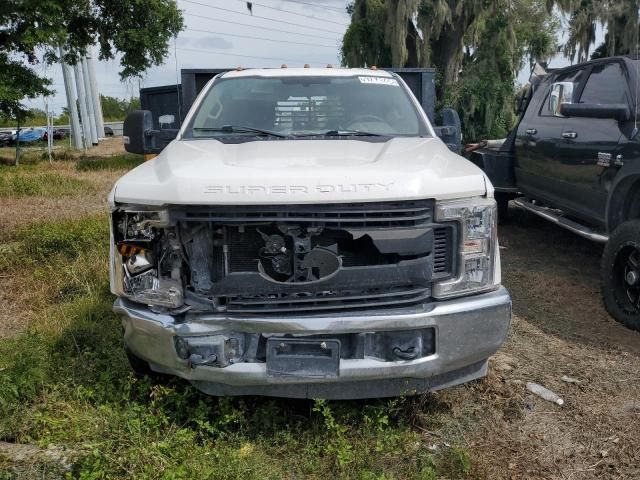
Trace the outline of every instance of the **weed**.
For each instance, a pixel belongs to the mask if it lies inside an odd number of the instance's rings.
[[[338,467],[342,467],[352,462],[353,458],[352,446],[347,439],[346,435],[348,428],[336,421],[333,413],[328,403],[323,400],[316,400],[312,411],[320,413],[324,420],[324,424],[328,434],[325,452],[334,457]]]
[[[82,171],[109,170],[127,170],[135,167],[141,164],[144,160],[142,156],[131,154],[123,154],[109,157],[86,157],[79,160],[76,165],[77,170]]]
[[[38,164],[49,160],[49,155],[45,148],[37,148],[29,147],[21,150],[20,159],[20,166],[30,165],[30,166]],[[15,148],[0,148],[0,165],[13,166],[15,163]],[[75,157],[71,151],[65,148],[53,150],[51,156],[51,161],[64,161],[74,159]]]
[[[440,471],[448,477],[453,479],[464,478],[471,470],[471,460],[468,451],[459,447],[451,447],[441,452],[436,459],[436,463],[438,466]]]
[[[68,258],[74,258],[81,254],[93,256],[94,252],[106,253],[109,233],[108,218],[103,215],[88,217],[75,221],[48,222],[29,225],[17,231],[16,239],[21,242],[23,255],[28,256],[30,261],[40,261],[45,260],[54,255],[61,255]]]
[[[80,179],[55,173],[41,173],[26,175],[22,172],[8,172],[6,169],[4,173],[0,178],[0,197],[14,196],[19,197],[28,196],[53,197],[76,196],[89,193],[93,193],[94,189],[93,185],[87,181]]]

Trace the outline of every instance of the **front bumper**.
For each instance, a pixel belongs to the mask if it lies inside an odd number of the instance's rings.
[[[223,314],[207,314],[187,315],[179,321],[171,315],[153,313],[146,307],[118,297],[113,311],[124,316],[125,344],[135,355],[149,362],[152,370],[182,377],[204,392],[215,395],[263,395],[305,398],[372,398],[437,390],[481,377],[486,374],[487,360],[499,348],[506,338],[511,320],[511,299],[506,289],[502,288],[494,292],[417,306],[383,310],[306,315],[266,316],[231,316]],[[226,332],[258,333],[268,336],[326,336],[375,332],[401,332],[434,329],[434,353],[412,360],[385,361],[377,358],[340,359],[339,375],[331,377],[281,376],[268,375],[264,361],[244,361],[223,366],[199,365],[193,369],[191,362],[179,357],[176,350],[176,338],[218,337]]]

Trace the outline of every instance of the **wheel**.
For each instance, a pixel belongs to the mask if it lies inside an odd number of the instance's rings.
[[[151,369],[149,363],[135,355],[129,348],[125,347],[125,353],[132,369],[134,373],[137,377],[143,377],[147,376],[153,378],[159,375]]]
[[[501,192],[495,192],[494,196],[497,204],[498,216],[498,223],[502,224],[507,221],[508,217],[508,204],[511,197],[509,194]]]
[[[617,321],[634,330],[640,330],[640,220],[632,220],[624,223],[617,227],[610,238],[605,248],[602,260],[601,270],[602,282],[602,296],[605,307],[609,314]]]

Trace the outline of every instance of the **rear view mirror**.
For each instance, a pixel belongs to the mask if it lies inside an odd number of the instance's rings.
[[[625,121],[631,119],[631,113],[628,106],[624,104],[584,104],[578,103],[576,104],[565,104],[561,105],[561,115],[568,117],[604,118],[613,119],[620,121]]]
[[[142,154],[152,153],[153,122],[152,113],[147,110],[135,110],[128,114],[123,125],[123,140],[126,151],[131,153]]]
[[[557,82],[552,85],[551,93],[549,97],[549,108],[553,115],[557,117],[563,116],[561,112],[561,105],[573,104],[574,86],[573,82]]]

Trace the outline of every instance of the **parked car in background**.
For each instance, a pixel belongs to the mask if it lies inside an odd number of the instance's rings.
[[[43,140],[46,133],[46,129],[38,127],[31,128],[24,128],[12,136],[12,141],[18,141],[22,143],[30,143],[39,141]]]
[[[0,146],[7,146],[11,144],[12,143],[12,139],[15,131],[4,131],[0,132]]]
[[[495,149],[474,150],[471,160],[484,169],[494,184],[500,213],[506,214],[507,201],[514,198],[516,205],[593,241],[606,243],[601,267],[602,295],[606,309],[616,320],[633,329],[640,330],[640,138],[638,126],[638,100],[640,60],[627,57],[611,57],[592,61],[556,70],[549,74],[534,78],[518,124],[504,142]]]
[[[65,130],[66,129],[54,129],[53,132],[53,139],[56,140],[60,140],[65,138],[67,134]],[[43,136],[43,140],[47,140],[48,138],[48,134],[46,130],[45,131]]]
[[[108,137],[109,136],[113,136],[114,134],[114,132],[112,128],[108,126],[104,126],[104,135]]]

